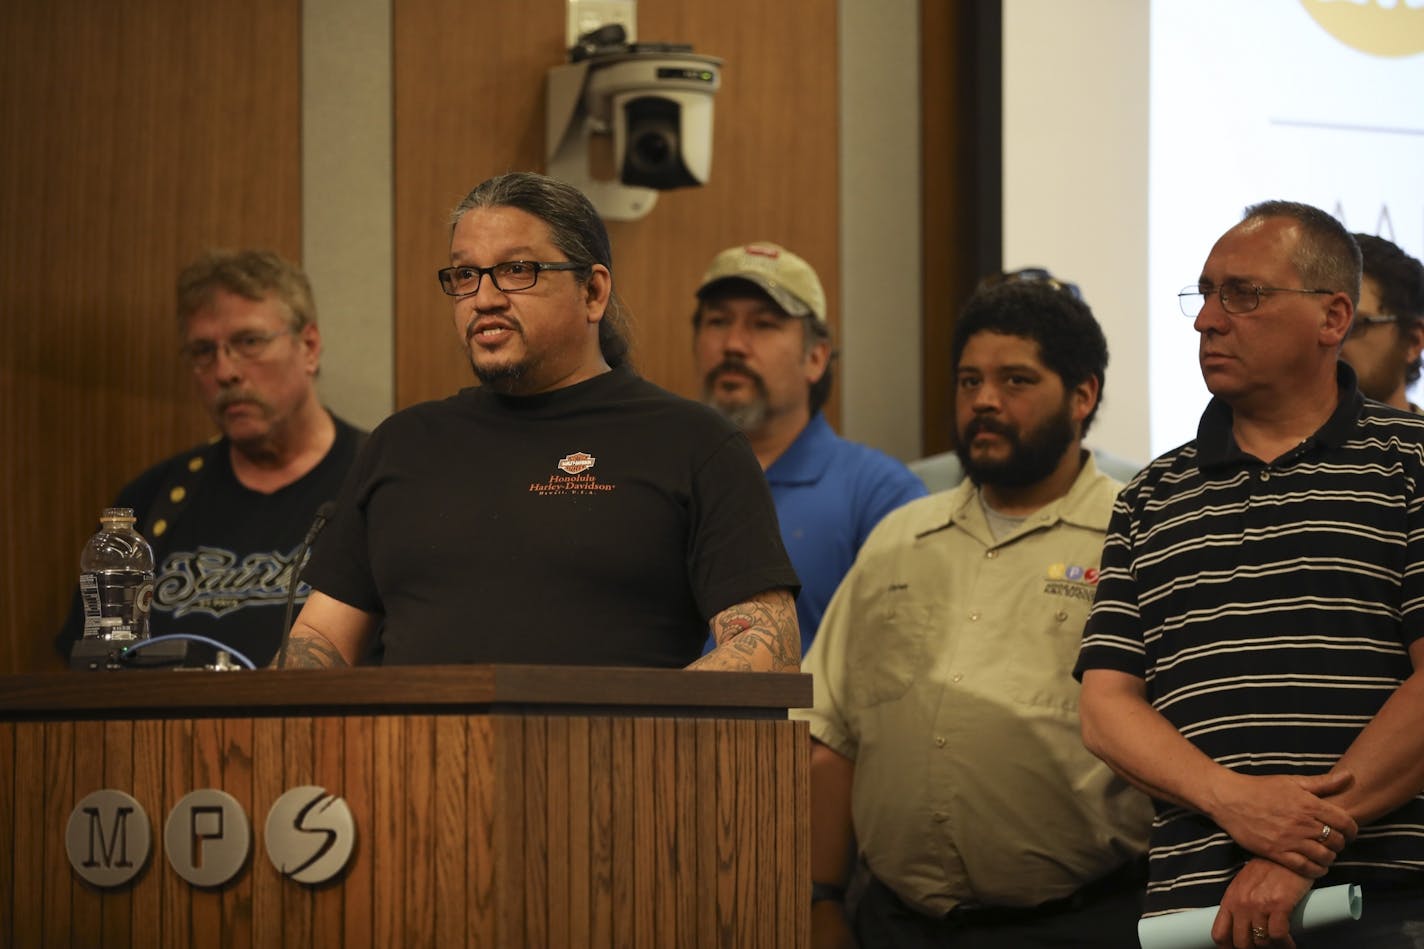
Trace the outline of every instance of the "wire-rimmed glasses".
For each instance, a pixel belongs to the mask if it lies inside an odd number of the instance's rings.
[[[1400,322],[1396,315],[1380,314],[1372,314],[1360,312],[1355,312],[1349,332],[1349,337],[1357,337],[1362,335],[1372,326],[1381,325]]]
[[[1182,314],[1194,320],[1201,312],[1209,295],[1217,297],[1224,312],[1235,315],[1252,312],[1259,307],[1263,296],[1271,293],[1288,292],[1311,294],[1332,294],[1337,291],[1326,289],[1269,287],[1235,282],[1228,282],[1217,288],[1190,286],[1184,288],[1177,294]]]
[[[180,348],[180,354],[194,372],[205,372],[215,365],[220,348],[231,360],[245,362],[260,358],[274,340],[282,336],[295,333],[292,328],[268,333],[249,331],[239,332],[225,340],[219,341],[204,339],[188,342]]]

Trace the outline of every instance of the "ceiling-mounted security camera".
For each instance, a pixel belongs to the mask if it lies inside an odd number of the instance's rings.
[[[713,98],[720,86],[721,59],[693,54],[686,45],[617,43],[606,46],[576,45],[573,62],[550,69],[547,93],[546,152],[548,174],[580,187],[605,219],[632,220],[646,215],[656,202],[656,191],[706,184],[711,171]],[[593,135],[611,135],[615,179],[594,179],[589,168],[589,142]]]

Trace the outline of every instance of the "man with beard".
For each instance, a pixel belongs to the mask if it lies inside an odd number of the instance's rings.
[[[514,173],[486,180],[454,210],[449,265],[438,273],[441,288],[453,298],[453,323],[481,386],[397,413],[375,430],[354,467],[306,575],[313,588],[284,654],[288,666],[352,665],[380,627],[385,663],[549,663],[722,669],[795,671],[800,658],[794,603],[797,582],[779,538],[769,493],[745,436],[711,410],[639,379],[629,364],[620,303],[614,295],[610,244],[603,224],[587,197],[565,183],[536,174]],[[710,629],[718,648],[697,659]]]
[[[315,385],[322,347],[311,288],[303,272],[271,251],[210,252],[185,268],[177,280],[177,311],[183,357],[191,369],[199,393],[221,436],[153,466],[121,491],[114,506],[134,509],[139,530],[155,549],[156,582],[150,617],[151,634],[184,633],[206,637],[262,664],[273,658],[282,634],[287,593],[303,538],[320,505],[335,498],[365,434],[333,416],[320,402]],[[56,643],[64,655],[82,632],[83,614],[76,591],[70,616]],[[209,662],[215,649],[197,642],[189,646],[190,662]]]
[[[908,467],[925,485],[930,492],[949,490],[959,485],[966,476],[959,454],[952,450],[910,461]],[[1041,281],[1064,291],[1081,299],[1081,292],[1076,284],[1056,279],[1048,270],[1040,267],[1029,267],[999,274],[991,279],[996,282],[1017,281]],[[1097,468],[1113,478],[1126,483],[1140,469],[1139,464],[1116,456],[1104,450],[1090,447]]]
[[[1421,371],[1421,353],[1424,349],[1424,265],[1389,240],[1366,234],[1354,234],[1364,259],[1360,301],[1340,355],[1357,372],[1359,389],[1367,397],[1418,414],[1422,409],[1408,400],[1407,388],[1419,379]]]
[[[811,723],[812,945],[926,947],[1135,946],[1143,880],[1141,861],[1151,817],[1149,801],[1082,748],[1075,711],[1078,688],[1070,674],[1097,580],[1099,552],[1119,483],[1100,473],[1081,440],[1100,403],[1108,354],[1104,335],[1087,305],[1054,280],[989,280],[966,302],[953,337],[958,450],[970,480],[894,511],[875,529],[832,601],[804,667],[815,679],[814,708],[792,714]],[[841,906],[851,870],[853,839],[868,880],[851,921]]]
[[[773,243],[761,242],[726,249],[714,258],[700,284],[693,320],[695,357],[704,382],[704,400],[746,433],[770,486],[784,542],[802,585],[796,604],[803,652],[811,643],[827,604],[870,532],[887,512],[926,493],[923,484],[900,462],[876,450],[837,436],[821,412],[831,389],[833,356],[823,287],[814,269],[801,257]]]

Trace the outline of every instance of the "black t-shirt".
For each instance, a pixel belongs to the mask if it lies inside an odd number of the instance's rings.
[[[121,491],[114,506],[134,508],[138,527],[153,548],[156,568],[155,588],[150,617],[151,636],[180,633],[204,636],[232,647],[261,667],[272,660],[281,637],[292,564],[319,505],[336,498],[365,433],[335,417],[336,439],[325,457],[302,478],[270,494],[249,490],[238,481],[231,467],[229,443],[225,439],[176,455],[147,470]],[[56,643],[66,657],[73,641],[82,635],[83,617],[76,592],[69,617]],[[159,533],[153,522],[176,488],[186,494],[181,509]],[[189,664],[210,663],[216,649],[196,642],[189,644]],[[304,602],[308,587],[298,589],[297,608]]]
[[[678,667],[697,659],[712,615],[769,589],[796,588],[764,477],[745,437],[708,408],[666,392],[626,370],[615,370],[567,388],[531,397],[504,397],[478,387],[397,413],[376,429],[353,469],[332,522],[320,539],[305,576],[313,587],[349,605],[384,617],[383,645],[386,663],[513,662]]]

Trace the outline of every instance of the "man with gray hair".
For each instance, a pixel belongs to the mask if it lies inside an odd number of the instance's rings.
[[[802,257],[772,242],[758,242],[726,249],[714,258],[700,283],[694,315],[694,349],[706,401],[746,433],[768,480],[784,541],[801,583],[797,606],[803,653],[810,645],[831,598],[869,534],[886,513],[926,493],[924,486],[903,464],[881,452],[837,436],[821,412],[831,390],[833,358],[824,289],[814,269]]]
[[[122,490],[114,506],[133,508],[139,530],[154,548],[156,579],[149,624],[152,635],[180,632],[206,637],[260,664],[273,658],[281,637],[286,601],[303,538],[320,505],[334,498],[365,434],[334,416],[321,404],[315,385],[323,346],[310,284],[302,271],[272,251],[210,251],[184,269],[177,279],[177,312],[182,356],[192,372],[196,388],[219,433],[218,438],[154,465]],[[65,655],[82,633],[82,615],[77,597],[56,645]],[[195,643],[189,647],[190,662],[209,660],[215,649]]]
[[[1343,947],[1424,946],[1424,586],[1424,418],[1362,397],[1352,369],[1338,358],[1360,298],[1361,253],[1350,233],[1329,213],[1297,202],[1273,201],[1254,206],[1212,246],[1197,281],[1178,295],[1199,336],[1198,366],[1210,395],[1195,439],[1153,461],[1118,495],[1105,542],[1097,591],[1077,661],[1083,740],[1107,765],[1155,799],[1146,914],[1217,907],[1210,936],[1217,946]],[[1302,936],[1291,912],[1312,889],[1333,884],[1362,884],[1365,910],[1362,921]]]
[[[315,589],[299,617],[286,653],[286,665],[322,667],[355,664],[380,629],[386,663],[513,662],[793,671],[800,666],[794,600],[797,583],[777,533],[772,503],[746,438],[708,408],[670,394],[636,376],[629,364],[606,229],[586,197],[569,185],[541,175],[514,172],[482,182],[454,211],[449,265],[437,274],[452,303],[453,326],[481,386],[399,412],[377,428],[357,462],[306,576]],[[718,648],[698,660],[709,626]]]

